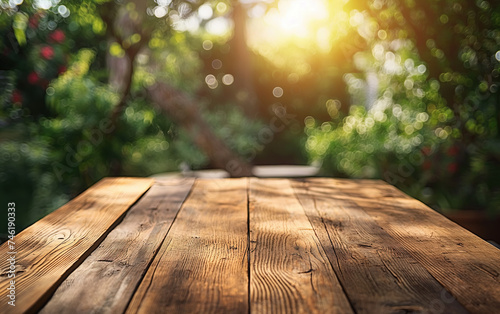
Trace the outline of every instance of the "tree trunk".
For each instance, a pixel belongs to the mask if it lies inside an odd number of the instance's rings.
[[[233,3],[232,18],[234,25],[234,31],[233,36],[230,42],[231,52],[232,68],[234,72],[235,79],[234,83],[237,89],[236,97],[239,104],[247,116],[251,118],[257,114],[257,101],[253,83],[253,77],[251,61],[251,54],[247,46],[246,33],[246,10],[238,0],[234,0]]]

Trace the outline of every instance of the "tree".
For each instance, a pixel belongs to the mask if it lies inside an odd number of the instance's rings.
[[[433,202],[442,208],[487,208],[497,212],[500,204],[500,152],[498,94],[498,72],[500,68],[498,48],[499,8],[486,1],[422,1],[388,0],[371,2],[351,0],[344,8],[350,12],[352,28],[358,32],[367,47],[353,50],[352,59],[348,63],[355,66],[351,73],[358,71],[362,73],[346,75],[356,105],[346,119],[333,119],[343,130],[332,125],[319,128],[310,123],[308,145],[317,157],[326,154],[335,161],[330,166],[348,176],[378,176],[386,179],[422,199]],[[358,105],[363,105],[365,89],[358,86],[366,85],[366,76],[370,71],[379,77],[380,88],[376,108],[359,109]],[[378,171],[362,171],[360,165],[367,165],[366,169],[375,167]],[[406,140],[416,135],[423,137],[410,142]],[[378,117],[385,118],[379,121],[372,115],[379,109]],[[370,133],[362,133],[369,124]]]
[[[238,0],[232,0],[232,12],[231,17],[234,24],[234,29],[233,36],[230,42],[232,67],[235,71],[237,94],[236,94],[240,104],[247,115],[252,118],[257,114],[257,100],[253,82],[254,80],[251,54],[248,47],[246,34],[247,12],[245,6]]]
[[[125,108],[130,97],[135,64],[137,55],[142,51],[150,49],[148,45],[154,33],[155,38],[172,36],[175,31],[172,27],[172,19],[186,18],[202,5],[204,1],[183,2],[179,1],[168,1],[163,5],[156,6],[154,2],[136,1],[127,1],[122,3],[108,2],[96,8],[95,14],[100,16],[106,27],[109,38],[125,52],[120,56],[108,56],[110,73],[110,83],[114,83],[122,95],[111,116],[111,121],[117,124],[118,118]],[[166,82],[157,82],[154,86],[147,89],[151,100],[189,133],[192,137],[193,141],[210,159],[213,165],[227,170],[231,176],[246,176],[251,175],[251,167],[227,147],[224,142],[218,139],[204,120],[199,110],[195,100]],[[171,11],[167,16],[162,13]],[[121,76],[121,81],[116,78]]]

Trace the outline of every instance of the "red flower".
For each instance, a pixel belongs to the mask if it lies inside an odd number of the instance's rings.
[[[62,43],[65,39],[65,33],[61,30],[57,29],[59,30],[56,30],[52,33],[50,34],[49,38],[54,42],[58,43]]]
[[[32,72],[28,75],[27,79],[29,83],[33,85],[37,83],[39,79],[39,77],[37,73],[36,72]]]
[[[422,168],[425,170],[429,170],[430,169],[432,165],[431,161],[427,160],[422,164]]]
[[[457,171],[458,167],[457,163],[450,163],[448,166],[448,171],[451,173],[455,173]]]
[[[23,97],[22,99],[22,95],[19,90],[14,90],[12,94],[12,102],[15,103],[22,103]]]
[[[52,47],[48,46],[45,46],[41,48],[40,53],[43,59],[50,60],[54,55],[54,51]]]

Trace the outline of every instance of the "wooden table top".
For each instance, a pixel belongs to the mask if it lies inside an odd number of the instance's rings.
[[[0,248],[0,312],[83,313],[417,313],[498,313],[500,306],[500,250],[467,231],[426,206],[382,181],[315,178],[301,180],[244,178],[238,179],[175,179],[162,181],[145,178],[106,178],[60,208],[15,236],[15,307],[8,304],[7,291],[12,284],[9,278],[9,248],[5,242]]]

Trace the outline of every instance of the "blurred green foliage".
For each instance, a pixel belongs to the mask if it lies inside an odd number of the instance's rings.
[[[371,3],[351,0],[351,23],[362,38],[363,49],[351,48],[355,72],[344,76],[351,98],[352,106],[347,114],[339,113],[340,103],[335,99],[326,100],[326,107],[332,119],[323,123],[312,117],[306,118],[307,148],[311,161],[322,161],[324,174],[349,177],[381,178],[442,211],[457,209],[486,209],[492,214],[500,214],[500,164],[499,111],[500,29],[500,8],[486,1],[455,1],[378,1]]]

